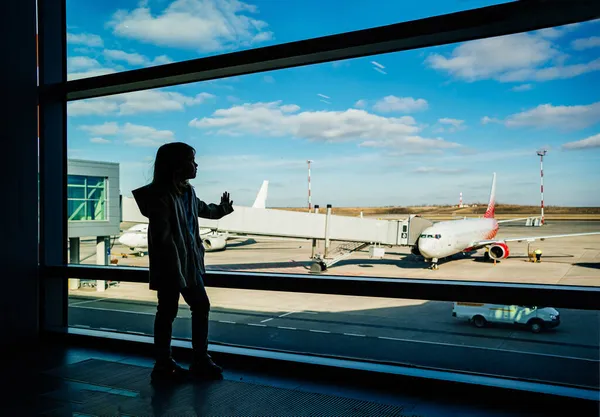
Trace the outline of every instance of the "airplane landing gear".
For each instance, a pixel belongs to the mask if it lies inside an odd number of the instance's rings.
[[[434,270],[438,270],[439,268],[438,264],[438,260],[437,258],[433,258],[432,261],[432,265],[431,263],[430,269]]]
[[[327,269],[327,265],[321,260],[318,261],[314,262],[313,262],[310,267],[310,273],[318,274],[325,271]]]

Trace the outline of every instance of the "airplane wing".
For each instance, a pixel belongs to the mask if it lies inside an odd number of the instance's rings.
[[[583,236],[596,235],[600,235],[600,232],[589,232],[585,233],[565,234],[558,235],[554,235],[531,237],[520,237],[508,238],[492,240],[485,240],[474,242],[472,246],[473,249],[484,247],[495,243],[510,242],[533,242],[538,240],[542,241],[548,239],[570,237]]]

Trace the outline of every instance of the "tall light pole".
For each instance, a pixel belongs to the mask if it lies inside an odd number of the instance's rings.
[[[311,163],[315,161],[311,160],[307,160],[308,168],[308,209],[310,213],[312,209],[311,196]]]
[[[544,180],[543,169],[543,159],[547,152],[546,148],[541,150],[537,151],[537,155],[540,156],[540,164],[541,186],[541,225],[545,224],[544,223],[544,197],[543,195],[544,191],[543,178]]]

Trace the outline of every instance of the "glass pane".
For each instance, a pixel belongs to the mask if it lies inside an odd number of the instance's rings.
[[[71,221],[87,220],[86,217],[86,200],[68,200],[68,220]]]
[[[556,309],[550,306],[533,308],[513,305],[502,305],[326,295],[208,288],[211,305],[209,336],[210,342],[356,359],[364,359],[447,370],[546,382],[599,389],[600,312],[568,309]],[[69,325],[81,327],[152,336],[156,309],[156,293],[143,284],[70,280],[69,303]],[[178,316],[173,327],[173,338],[191,339],[191,319],[189,307],[180,299]],[[98,293],[98,284],[107,291]]]
[[[68,184],[71,185],[85,185],[86,183],[86,178],[85,176],[75,175],[68,175]]]
[[[598,22],[587,23],[452,45],[250,75],[211,83],[200,83],[68,103],[68,142],[71,158],[119,164],[119,183],[109,183],[122,194],[122,219],[117,205],[106,199],[108,221],[121,222],[120,232],[115,232],[112,261],[119,265],[148,267],[146,230],[128,229],[148,222],[133,198],[132,191],[149,183],[158,146],[180,140],[196,148],[197,176],[190,181],[204,202],[218,204],[224,191],[230,192],[236,210],[219,220],[199,219],[208,269],[331,275],[537,283],[600,286],[600,234],[600,223],[599,160],[600,94],[589,85],[600,84],[600,48],[591,47]],[[541,149],[546,150],[541,178]],[[329,220],[326,214],[328,203],[332,206]]]
[[[97,201],[95,200],[89,200],[87,205],[88,209],[87,215],[89,220],[105,220],[104,200]]]
[[[341,8],[336,1],[305,0],[299,1],[249,0],[175,0],[140,2],[136,0],[96,2],[67,1],[68,80],[76,79],[232,52],[407,21],[508,2],[504,0],[485,1],[479,0],[424,1],[412,3],[383,0],[365,2],[361,0],[346,0]]]
[[[86,198],[85,187],[75,186],[68,186],[67,189],[67,194],[69,199],[84,199]]]
[[[105,179],[106,178],[98,177],[87,177],[87,185],[89,190],[89,187],[104,187]]]

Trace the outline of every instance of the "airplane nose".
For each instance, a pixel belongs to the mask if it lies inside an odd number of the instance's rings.
[[[431,257],[431,247],[430,242],[421,238],[420,240],[419,238],[418,245],[419,251],[424,257],[429,258]]]

